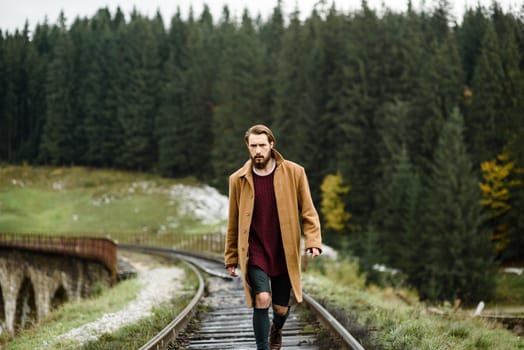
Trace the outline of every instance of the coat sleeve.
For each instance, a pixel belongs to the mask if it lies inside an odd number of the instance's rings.
[[[301,172],[299,177],[297,194],[298,196],[299,207],[302,223],[302,228],[305,239],[305,248],[317,248],[322,252],[321,228],[318,213],[316,210],[311,196],[310,189],[305,171],[302,167]]]
[[[230,176],[229,181],[229,203],[228,216],[227,229],[225,243],[224,260],[225,266],[236,265],[238,264],[238,199],[238,195],[235,181],[233,176]]]

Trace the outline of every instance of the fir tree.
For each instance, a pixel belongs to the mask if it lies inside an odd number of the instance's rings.
[[[304,53],[304,37],[301,24],[296,12],[291,19],[290,24],[285,33],[282,40],[283,47],[279,61],[275,91],[275,102],[272,128],[276,135],[287,135],[286,140],[281,149],[286,157],[293,159],[303,164],[310,152],[311,142],[309,142],[309,135],[308,131],[312,126],[312,120],[307,117],[304,110],[305,104],[304,94],[305,90]]]
[[[5,55],[6,51],[5,46],[5,40],[3,32],[0,29],[0,141],[0,160],[7,160],[8,147],[7,136],[10,131],[6,116],[6,106],[7,82],[8,80],[6,74],[7,67]]]
[[[53,51],[53,59],[50,63],[47,76],[46,103],[46,118],[40,145],[40,152],[39,157],[41,161],[48,162],[52,164],[74,164],[78,158],[77,133],[80,124],[74,114],[74,92],[76,87],[74,77],[74,47],[70,37],[66,29],[65,18],[62,13],[59,20],[59,35]]]
[[[158,52],[158,43],[154,35],[153,26],[148,20],[134,11],[130,23],[125,28],[122,38],[123,42],[122,65],[121,71],[126,73],[121,75],[123,89],[119,97],[118,119],[123,133],[121,153],[117,161],[118,165],[125,168],[142,170],[150,168],[155,162],[156,156],[156,150],[154,136],[154,119],[157,114],[157,102],[159,87],[160,62]]]
[[[474,72],[480,52],[483,36],[489,21],[483,14],[483,10],[479,5],[474,9],[467,9],[463,17],[462,24],[457,30],[456,36],[461,50],[461,55],[464,69],[466,76],[465,84],[471,87]]]
[[[214,178],[212,167],[207,171],[200,171],[202,164],[210,164],[213,143],[209,141],[213,139],[213,110],[215,103],[213,96],[213,87],[216,83],[217,69],[219,62],[215,59],[218,55],[219,50],[215,42],[214,23],[209,9],[206,5],[197,23],[189,28],[187,46],[187,69],[184,75],[184,80],[186,84],[186,89],[185,113],[189,119],[188,130],[189,141],[192,146],[189,150],[186,146],[185,153],[189,152],[189,171],[199,179],[207,181]]]
[[[382,56],[376,48],[381,46],[382,39],[380,31],[381,24],[375,12],[363,1],[363,9],[358,14],[347,30],[351,30],[353,34],[345,47],[345,55],[338,76],[333,76],[329,86],[329,107],[336,106],[338,111],[335,115],[338,126],[341,132],[341,136],[336,155],[342,174],[347,181],[352,184],[353,191],[352,200],[348,205],[348,210],[352,213],[356,227],[365,227],[369,222],[370,217],[375,205],[375,198],[369,193],[375,193],[379,182],[379,170],[378,166],[376,118],[377,108],[382,102],[381,88],[383,88],[380,67],[382,63]]]
[[[504,88],[504,74],[503,67],[499,52],[499,39],[492,24],[487,26],[482,43],[481,52],[474,73],[472,84],[472,102],[470,108],[465,111],[466,135],[468,142],[475,151],[474,160],[475,164],[479,164],[483,161],[495,158],[497,154],[501,153],[504,141],[503,139],[504,135],[501,127],[504,115],[500,112],[504,110],[505,98],[503,90]]]
[[[282,7],[281,0],[277,0],[277,4],[273,10],[272,14],[268,21],[260,24],[259,36],[264,49],[264,91],[265,95],[263,104],[266,110],[264,113],[268,116],[268,124],[272,124],[274,104],[275,102],[275,90],[278,86],[279,82],[277,76],[277,72],[283,43],[282,43],[285,30],[285,25],[281,5]]]
[[[213,115],[213,133],[214,143],[212,153],[212,160],[216,177],[214,185],[224,191],[227,187],[227,176],[244,163],[247,155],[243,138],[245,131],[252,125],[256,123],[266,123],[266,118],[262,104],[264,100],[263,80],[262,50],[251,19],[246,12],[244,12],[241,25],[237,30],[231,21],[226,7],[219,31],[219,47],[221,51],[220,66],[215,87],[216,104]]]
[[[192,24],[192,16],[189,17],[190,22],[187,24],[182,21],[179,10],[171,20],[171,26],[168,35],[169,49],[169,57],[165,65],[161,93],[162,97],[157,120],[155,133],[158,139],[158,166],[161,173],[166,176],[184,176],[191,172],[189,168],[191,148],[187,146],[190,142],[187,117],[184,109],[186,96],[185,92],[186,84],[183,73],[187,70],[188,59],[187,50],[187,26]]]
[[[420,252],[420,263],[424,268],[418,288],[423,299],[438,300],[452,300],[458,298],[467,303],[474,303],[490,297],[494,287],[493,252],[488,231],[483,228],[483,217],[481,212],[479,180],[472,168],[472,163],[464,145],[463,134],[463,120],[459,111],[456,108],[443,127],[435,151],[432,173],[425,185],[424,196],[425,200],[423,225],[419,226],[423,233],[422,240],[426,249]]]
[[[394,164],[392,173],[388,179],[384,193],[377,201],[383,203],[375,213],[374,227],[380,237],[378,249],[381,253],[380,255],[383,260],[380,263],[403,271],[414,278],[416,274],[414,269],[418,266],[417,257],[420,251],[419,246],[421,232],[418,228],[420,223],[419,214],[420,193],[421,189],[419,177],[414,170],[405,147],[393,158]]]

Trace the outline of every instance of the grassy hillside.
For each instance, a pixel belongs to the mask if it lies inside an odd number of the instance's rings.
[[[38,168],[9,166],[0,168],[0,232],[13,232],[26,233],[120,235],[125,234],[168,235],[172,233],[204,233],[224,230],[227,207],[227,198],[191,179],[178,180],[166,179],[149,174],[79,168]],[[448,305],[437,306],[440,314],[431,313],[426,305],[418,302],[415,293],[402,289],[382,289],[366,286],[354,263],[334,262],[322,257],[309,264],[308,272],[304,278],[305,288],[325,303],[348,326],[352,333],[364,341],[366,349],[505,349],[524,349],[524,341],[498,324],[486,322],[472,316],[472,310],[455,310]],[[488,303],[487,307],[522,305],[524,301],[524,276],[510,275],[501,275],[497,289],[497,300]]]
[[[454,309],[449,303],[430,307],[418,301],[416,294],[409,290],[388,288],[382,289],[365,285],[365,279],[358,274],[358,265],[347,262],[330,264],[328,269],[325,261],[317,260],[311,267],[311,271],[304,279],[304,284],[307,291],[320,300],[328,309],[363,345],[365,349],[412,350],[474,350],[503,350],[524,349],[524,340],[505,329],[501,324],[472,316],[473,310]]]
[[[225,221],[227,199],[211,188],[197,183],[194,179],[172,180],[149,174],[124,172],[111,170],[92,170],[78,167],[66,168],[41,168],[8,166],[0,168],[0,232],[63,234],[67,233],[102,235],[110,233],[140,233],[163,234],[172,232],[181,233],[208,233],[223,229]],[[195,212],[200,213],[195,218]]]

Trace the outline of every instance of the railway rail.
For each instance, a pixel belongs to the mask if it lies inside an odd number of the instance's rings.
[[[239,277],[234,279],[225,273],[222,263],[217,258],[186,252],[171,249],[128,244],[120,244],[119,249],[139,251],[144,253],[161,255],[166,257],[179,259],[190,264],[199,277],[199,285],[198,290],[191,302],[187,306],[172,322],[140,348],[140,350],[183,349],[255,349],[255,344],[251,326],[252,311],[245,306],[243,291]],[[360,343],[326,310],[310,296],[304,293],[304,303],[291,306],[295,309],[283,330],[283,349],[320,350],[316,337],[315,327],[321,324],[335,341],[340,349],[364,350]],[[199,313],[200,324],[197,330],[190,332],[184,332],[191,319],[197,314],[198,308],[203,304],[208,306],[202,310],[209,310]],[[208,294],[204,295],[204,278],[200,272],[207,274],[207,286]],[[303,316],[307,312],[311,313],[314,317],[313,324]]]

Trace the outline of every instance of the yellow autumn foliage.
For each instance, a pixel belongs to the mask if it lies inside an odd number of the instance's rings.
[[[480,188],[482,192],[482,204],[490,209],[490,217],[495,218],[501,216],[511,209],[510,201],[510,184],[509,177],[515,166],[514,162],[510,162],[506,154],[501,154],[497,159],[483,162],[481,165],[483,179],[483,183],[480,184]]]
[[[510,242],[506,235],[509,228],[504,221],[504,216],[512,209],[511,202],[511,190],[516,186],[521,185],[520,181],[514,179],[514,174],[520,171],[510,159],[507,153],[503,153],[493,160],[483,162],[481,166],[483,182],[479,184],[482,195],[481,204],[487,208],[491,219],[495,225],[495,232],[492,233],[492,240],[496,242],[496,250],[500,253]]]
[[[338,173],[334,175],[332,174],[326,175],[321,185],[322,198],[321,203],[321,211],[324,221],[323,226],[327,229],[331,229],[337,232],[340,232],[346,228],[347,224],[352,215],[346,212],[344,203],[342,197],[350,191],[350,186],[345,186],[341,175]]]

